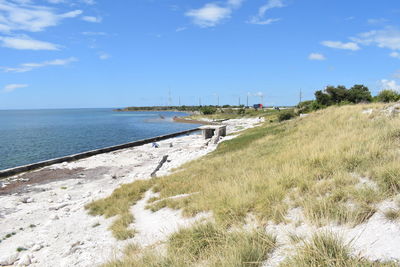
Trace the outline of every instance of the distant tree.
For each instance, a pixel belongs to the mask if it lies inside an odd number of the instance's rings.
[[[397,92],[393,90],[382,90],[378,95],[377,97],[378,101],[383,102],[395,102],[400,100],[400,94]]]
[[[367,87],[363,85],[355,85],[350,89],[348,91],[348,96],[347,101],[354,103],[369,102],[373,101],[372,100],[371,92],[369,91],[368,87]]]
[[[216,113],[217,112],[217,108],[210,106],[205,106],[201,108],[200,111],[205,115],[211,115]]]
[[[330,95],[323,91],[320,90],[315,92],[315,95],[317,103],[321,105],[328,106],[332,104],[332,100]]]
[[[343,101],[347,100],[348,95],[348,91],[345,86],[336,86],[338,87],[331,86],[327,86],[325,90],[325,92],[329,95],[332,102],[337,104]]]

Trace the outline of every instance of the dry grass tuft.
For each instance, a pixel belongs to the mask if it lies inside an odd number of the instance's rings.
[[[224,228],[219,227],[214,224],[209,223],[205,224],[199,224],[189,229],[183,229],[171,236],[168,243],[166,256],[153,251],[147,251],[140,253],[134,248],[126,253],[126,258],[121,261],[112,262],[106,265],[107,267],[122,266],[169,266],[173,267],[196,266],[200,264],[202,266],[230,266],[261,266],[262,262],[266,260],[275,247],[276,242],[274,237],[266,234],[263,230],[243,231],[238,232],[234,231],[229,232]]]
[[[134,222],[134,218],[130,211],[130,207],[143,197],[144,193],[152,186],[155,180],[140,180],[132,183],[123,185],[112,193],[112,195],[104,199],[98,200],[85,206],[85,208],[89,210],[89,214],[94,215],[102,215],[108,218],[109,217],[118,216],[113,223],[110,228],[115,238],[122,240],[128,239],[133,237],[135,233],[134,230],[128,229],[129,225]]]

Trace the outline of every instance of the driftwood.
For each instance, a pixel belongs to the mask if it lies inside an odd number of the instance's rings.
[[[167,161],[168,155],[165,155],[160,162],[154,171],[151,173],[151,177],[155,177],[157,172],[158,172],[165,162]]]

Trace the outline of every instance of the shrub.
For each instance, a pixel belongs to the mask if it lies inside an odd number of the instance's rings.
[[[279,122],[287,120],[289,120],[295,117],[295,114],[293,110],[289,110],[281,112],[278,116],[278,120]]]
[[[237,112],[239,115],[244,115],[246,111],[244,108],[239,109]]]
[[[325,106],[320,104],[316,101],[315,100],[311,100],[309,101],[304,101],[299,103],[297,107],[299,109],[298,112],[299,113],[307,113],[324,108]]]
[[[204,107],[202,107],[200,111],[205,115],[211,115],[216,113],[217,111],[218,110],[214,107],[208,106]]]
[[[393,90],[384,90],[380,92],[377,97],[378,101],[383,102],[395,102],[399,100],[400,100],[400,94]]]

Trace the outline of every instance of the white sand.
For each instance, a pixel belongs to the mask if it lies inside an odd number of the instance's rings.
[[[195,221],[209,217],[211,214],[200,214],[194,218],[186,219],[182,217],[180,211],[171,210],[166,208],[154,213],[144,209],[147,199],[151,196],[152,192],[147,192],[145,198],[132,207],[132,211],[135,217],[135,223],[131,226],[139,232],[132,240],[122,241],[117,241],[107,229],[115,218],[106,219],[100,216],[94,217],[87,214],[84,205],[98,199],[106,197],[122,184],[127,183],[140,179],[149,179],[150,175],[164,155],[168,155],[168,161],[156,175],[164,175],[184,163],[198,158],[214,150],[216,145],[207,145],[200,135],[189,135],[159,142],[160,148],[153,148],[150,144],[95,156],[70,163],[57,164],[46,168],[55,170],[81,168],[88,170],[99,168],[105,168],[106,174],[96,177],[86,177],[82,174],[80,179],[67,179],[31,186],[28,193],[0,196],[0,239],[13,232],[16,234],[0,242],[0,265],[17,264],[35,266],[92,266],[100,264],[121,254],[121,250],[129,243],[136,242],[142,246],[152,245],[162,241],[179,228],[191,225]],[[262,121],[258,119],[238,119],[225,122],[228,126],[228,133],[252,127]],[[28,250],[19,253],[15,250],[20,247]],[[226,140],[234,136],[228,136],[222,139]]]

